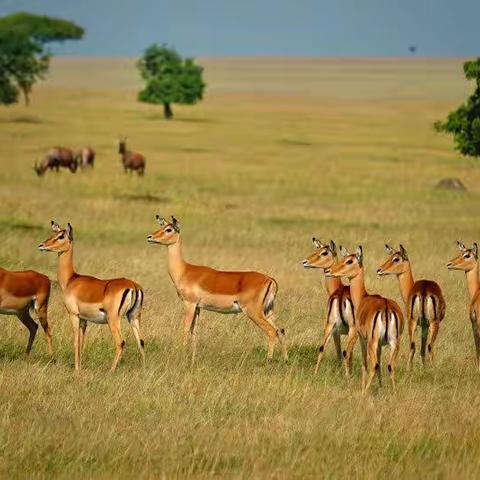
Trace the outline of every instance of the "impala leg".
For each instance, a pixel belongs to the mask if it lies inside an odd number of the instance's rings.
[[[195,361],[197,344],[197,333],[198,321],[200,312],[200,308],[196,306],[195,311],[193,316],[193,320],[191,324],[190,331],[192,344],[192,348],[191,365],[193,367]]]
[[[114,341],[115,347],[115,354],[111,369],[112,372],[114,372],[122,354],[125,343],[123,339],[121,333],[120,322],[121,318],[117,315],[108,315],[108,324],[110,328]]]
[[[365,388],[365,394],[370,387],[370,386],[375,375],[380,368],[377,357],[378,339],[374,337],[368,341],[368,358],[369,368],[367,382]]]
[[[433,363],[434,357],[433,347],[437,337],[439,329],[439,324],[438,320],[434,320],[430,322],[429,329],[427,347],[430,362]]]
[[[335,322],[328,319],[324,329],[322,345],[319,347],[319,351],[316,365],[315,370],[315,374],[317,373],[321,362],[323,358],[324,352],[326,347],[329,342],[335,327]]]
[[[390,349],[391,349],[389,361],[388,365],[388,369],[390,377],[390,380],[393,391],[395,391],[395,382],[394,378],[395,362],[399,351],[400,345],[400,343],[398,339],[393,345],[390,345]]]
[[[285,361],[288,361],[288,355],[286,346],[285,335],[285,330],[283,329],[278,329],[275,324],[274,322],[274,318],[275,318],[273,310],[270,310],[266,316],[266,320],[275,328],[276,332],[276,336],[279,342],[283,357]]]
[[[362,394],[365,394],[366,390],[367,368],[367,345],[366,340],[362,337],[361,336],[360,341],[362,357]]]
[[[410,348],[408,362],[408,370],[411,370],[413,365],[413,359],[415,354],[416,348],[415,341],[415,337],[417,325],[418,324],[417,319],[411,318],[409,320],[409,334]]]
[[[479,371],[480,371],[480,338],[478,330],[478,326],[475,319],[472,319],[472,328],[475,345],[476,351],[476,366]]]
[[[426,319],[422,317],[421,324],[421,353],[422,363],[425,364],[426,348],[429,328],[429,324],[428,324]]]
[[[80,371],[80,331],[79,333],[80,327],[80,320],[78,314],[70,314],[70,318],[72,323],[73,333],[73,338],[74,360],[74,367],[76,371]]]
[[[381,388],[382,386],[382,381],[381,364],[382,345],[378,341],[376,353],[377,357],[377,362],[378,368],[376,365],[376,373],[378,377],[379,385]]]
[[[37,323],[32,319],[30,315],[28,310],[23,310],[25,311],[20,312],[17,316],[21,322],[25,325],[29,332],[29,337],[26,350],[26,354],[29,355],[35,338],[38,327]]]
[[[346,377],[350,377],[352,369],[353,350],[358,337],[358,331],[355,327],[351,326],[349,329],[347,340],[347,344],[346,349],[343,354],[345,359],[345,365]]]
[[[81,370],[82,366],[82,360],[85,343],[85,338],[87,325],[87,321],[83,320],[80,320],[79,331],[79,347],[78,345],[79,353],[79,367]]]
[[[51,331],[50,327],[48,323],[47,316],[48,304],[46,300],[43,304],[36,312],[39,321],[45,333],[47,341],[47,346],[49,355],[52,355],[52,338]]]
[[[185,313],[183,325],[183,342],[184,346],[187,346],[191,337],[192,324],[194,320],[196,309],[197,307],[195,303],[185,303]]]
[[[145,367],[145,361],[144,342],[140,334],[141,311],[140,310],[135,317],[130,320],[130,324],[138,346],[140,354],[142,366]]]

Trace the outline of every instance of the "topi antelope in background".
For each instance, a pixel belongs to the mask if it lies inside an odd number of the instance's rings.
[[[73,264],[73,229],[69,222],[64,230],[52,219],[51,224],[53,235],[38,246],[41,251],[57,252],[58,256],[58,281],[62,291],[64,303],[73,326],[74,336],[74,348],[75,370],[81,370],[81,358],[86,330],[88,322],[100,324],[108,324],[115,343],[115,354],[111,370],[114,371],[121,356],[125,344],[121,332],[121,317],[126,316],[131,326],[139,348],[142,364],[145,362],[144,343],[140,335],[140,321],[144,295],[142,288],[137,283],[125,278],[119,278],[107,280],[101,280],[97,278],[76,273]]]
[[[76,152],[75,157],[77,163],[83,171],[88,168],[94,169],[95,157],[96,154],[94,149],[90,146],[87,146],[80,149]]]
[[[340,339],[341,335],[348,335],[347,340],[346,348],[343,353],[345,360],[345,366],[347,377],[351,374],[352,355],[354,346],[358,335],[355,326],[355,319],[353,305],[350,293],[350,287],[343,284],[341,278],[325,276],[325,284],[328,296],[327,319],[324,329],[322,342],[319,348],[319,352],[315,369],[315,373],[317,373],[327,345],[333,336],[338,360],[342,361],[341,343]],[[337,252],[335,243],[331,240],[328,244],[322,242],[314,237],[312,240],[316,251],[303,261],[304,268],[319,268],[325,271],[337,263]]]
[[[478,246],[475,242],[471,248],[467,248],[462,242],[457,241],[457,246],[460,251],[459,255],[452,259],[447,265],[448,270],[459,270],[465,272],[470,300],[469,313],[476,350],[476,366],[480,372],[480,284],[479,275],[478,252]]]
[[[350,254],[347,250],[341,247],[341,253],[344,259],[327,270],[325,275],[335,277],[347,277],[350,281],[350,291],[355,311],[356,325],[359,334],[362,351],[362,389],[363,393],[367,392],[375,375],[378,375],[379,384],[381,385],[381,354],[383,345],[388,345],[390,349],[390,356],[388,366],[392,388],[395,389],[394,373],[395,363],[399,350],[404,321],[402,311],[396,302],[378,295],[369,295],[365,288],[363,257],[363,250],[360,245],[354,254]]]
[[[174,217],[168,222],[157,214],[156,218],[161,228],[146,238],[148,242],[166,246],[168,254],[168,271],[179,296],[183,301],[185,306],[184,329],[184,343],[187,344],[189,333],[192,343],[192,365],[195,359],[196,347],[196,331],[200,310],[203,309],[225,314],[245,313],[268,337],[268,349],[267,358],[272,359],[276,342],[279,341],[285,360],[288,360],[284,331],[275,327],[273,310],[274,302],[278,287],[274,279],[258,272],[231,272],[215,270],[205,266],[194,265],[186,262],[183,257],[179,222]]]
[[[430,361],[434,359],[433,347],[438,334],[440,323],[445,316],[446,304],[440,287],[436,282],[429,280],[422,280],[414,281],[410,262],[406,251],[402,244],[397,251],[387,244],[385,246],[390,256],[377,270],[378,276],[397,275],[401,294],[405,305],[408,322],[408,329],[410,344],[410,350],[407,368],[411,369],[415,352],[415,335],[417,326],[421,325],[421,354],[422,362],[425,363],[425,355],[427,347]]]
[[[121,156],[121,160],[124,168],[125,173],[135,171],[137,171],[138,175],[143,175],[145,170],[146,160],[144,156],[138,152],[134,152],[127,150],[127,138],[125,137],[119,140],[119,149],[118,151]]]
[[[67,168],[73,173],[75,173],[77,169],[77,160],[72,150],[64,147],[55,147],[48,152],[40,163],[34,162],[34,169],[38,176],[42,176],[47,170],[54,170],[58,173],[60,168]]]
[[[11,271],[0,268],[0,314],[15,315],[29,331],[29,338],[26,350],[27,355],[30,353],[36,334],[38,327],[37,323],[31,317],[30,310],[34,311],[45,332],[47,340],[49,354],[52,355],[52,345],[51,332],[47,318],[48,303],[50,294],[51,283],[48,277],[42,274],[32,270],[19,272]]]

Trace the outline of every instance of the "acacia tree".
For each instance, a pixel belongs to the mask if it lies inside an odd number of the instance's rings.
[[[60,19],[20,12],[0,18],[0,103],[9,104],[17,102],[20,90],[28,106],[32,89],[36,81],[45,78],[49,68],[50,53],[46,48],[48,43],[82,38],[84,30],[72,22]]]
[[[190,58],[183,59],[175,50],[166,46],[153,44],[145,50],[144,54],[137,64],[141,75],[146,83],[145,88],[138,93],[138,101],[155,104],[163,104],[165,119],[170,119],[174,116],[170,105],[174,103],[192,105],[203,98],[203,93],[206,85],[202,79],[203,68],[195,64],[194,59]]]
[[[474,80],[476,84],[475,90],[465,103],[461,105],[454,111],[449,114],[444,122],[439,121],[435,122],[434,127],[437,131],[449,133],[453,135],[455,147],[462,155],[476,157],[480,157],[480,57],[475,60],[464,62],[463,68],[465,76],[467,80]]]

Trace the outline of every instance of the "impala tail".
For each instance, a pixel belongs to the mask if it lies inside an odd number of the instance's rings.
[[[129,321],[133,319],[137,316],[143,305],[144,293],[142,289],[139,285],[135,285],[135,287],[125,289],[123,293],[119,308],[119,315],[122,316],[126,315]]]
[[[270,279],[270,282],[268,284],[263,303],[265,316],[268,313],[273,310],[275,298],[278,291],[278,286],[277,282],[273,279]]]

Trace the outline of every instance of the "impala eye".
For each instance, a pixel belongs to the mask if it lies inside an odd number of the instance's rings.
[[[472,254],[468,253],[464,255],[464,258],[467,259],[471,257],[471,255]]]
[[[58,238],[57,236],[57,240],[63,240],[65,238],[65,234],[60,235]]]
[[[395,257],[393,260],[394,263],[396,263],[400,262],[400,258],[399,257]]]
[[[164,231],[167,233],[170,233],[174,230],[172,228],[168,228]]]
[[[351,259],[350,259],[346,261],[346,264],[353,264],[353,260]]]
[[[321,254],[321,256],[325,256],[329,254],[328,253],[327,251],[323,251]]]

